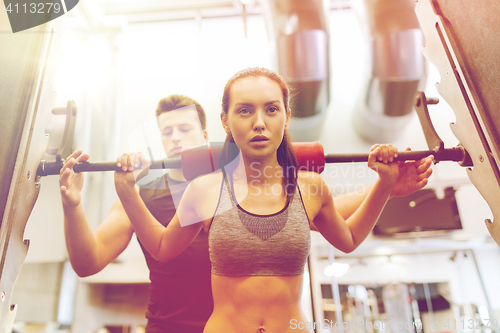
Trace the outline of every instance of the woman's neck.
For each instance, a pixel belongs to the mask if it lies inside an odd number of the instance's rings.
[[[264,184],[281,183],[283,174],[282,169],[277,160],[276,155],[273,155],[268,158],[256,160],[241,155],[239,162],[233,172],[233,176],[237,178],[245,176],[248,183],[262,183]]]

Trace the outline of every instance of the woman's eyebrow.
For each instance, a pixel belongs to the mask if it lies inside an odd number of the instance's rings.
[[[250,107],[254,105],[253,103],[243,102],[239,102],[241,103],[236,103],[235,106],[248,106]],[[278,100],[271,100],[273,101],[269,101],[265,103],[264,102],[264,106],[266,106],[278,103],[278,104],[282,101]]]
[[[240,103],[236,103],[235,106],[246,106],[250,107],[254,105],[252,103],[242,102]]]

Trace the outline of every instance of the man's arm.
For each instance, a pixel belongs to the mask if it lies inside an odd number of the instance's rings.
[[[417,161],[407,161],[399,163],[399,176],[396,184],[391,193],[391,197],[399,197],[407,195],[421,189],[426,185],[432,173],[432,169],[431,166],[435,156],[429,156]],[[370,192],[373,188],[374,184],[366,186],[362,191],[357,191],[344,194],[334,198],[335,207],[342,218],[346,220],[359,208]],[[312,222],[311,225],[311,230],[316,230],[316,228]]]
[[[391,197],[396,196],[405,196],[423,188],[427,183],[429,178],[432,173],[431,164],[432,166],[433,157],[432,155],[417,161],[408,161],[399,163],[399,176],[396,184],[391,193]],[[374,184],[372,184],[362,189],[364,190],[345,194],[334,198],[335,207],[341,216],[345,219],[349,218],[359,207],[373,188]]]
[[[68,157],[65,164],[61,170],[60,180],[64,217],[64,227],[65,239],[70,261],[76,273],[82,277],[97,273],[118,256],[128,246],[134,230],[118,198],[114,203],[107,217],[93,233],[90,227],[81,201],[81,190],[83,186],[83,174],[78,174],[73,171],[73,166],[78,162],[89,160],[87,155],[83,155],[79,149]]]
[[[114,203],[107,217],[98,227],[93,233],[87,221],[85,214],[81,205],[75,208],[64,208],[65,239],[70,261],[76,273],[82,277],[92,275],[100,271],[122,253],[129,244],[134,231],[130,222],[118,198]]]

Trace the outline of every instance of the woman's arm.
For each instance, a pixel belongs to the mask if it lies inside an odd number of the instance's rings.
[[[125,154],[117,160],[117,165],[122,167],[123,172],[115,172],[115,187],[124,209],[137,235],[141,242],[156,260],[164,262],[171,260],[181,253],[195,239],[202,227],[202,223],[194,223],[201,221],[198,217],[193,203],[197,201],[196,192],[191,190],[189,184],[184,193],[176,213],[167,228],[157,221],[147,208],[135,187],[136,178],[144,169],[147,162],[141,154]],[[182,228],[179,220],[180,217],[184,223]]]
[[[354,211],[346,221],[336,208],[329,188],[320,176],[309,176],[309,181],[314,183],[320,190],[316,198],[317,209],[313,209],[316,213],[313,219],[313,223],[316,228],[332,245],[345,252],[350,252],[357,248],[368,235],[371,231],[387,201],[390,196],[399,175],[399,167],[397,162],[393,162],[393,158],[397,156],[397,150],[391,145],[385,145],[381,146],[375,145],[371,150],[368,161],[368,166],[378,172],[379,178],[373,185],[364,199],[355,211]]]

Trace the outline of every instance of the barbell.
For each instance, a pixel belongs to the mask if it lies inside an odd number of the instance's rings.
[[[220,169],[220,156],[222,151],[223,143],[212,143],[210,144],[183,150],[180,158],[153,160],[150,163],[150,169],[182,169],[183,174],[186,179],[191,180],[200,175],[209,173]],[[326,163],[343,163],[368,162],[368,154],[324,154],[323,145],[319,142],[296,142],[292,144],[298,161],[298,169],[321,173],[324,169]],[[396,161],[408,161],[419,160],[433,154],[435,163],[442,161],[453,161],[458,163],[463,166],[471,166],[470,158],[463,147],[458,146],[451,148],[437,148],[433,150],[415,151],[405,151],[399,152]],[[72,169],[76,172],[121,171],[123,170],[116,165],[116,161],[112,162],[78,162]],[[64,164],[64,160],[60,160],[52,162],[42,161],[39,166],[37,172],[37,176],[59,175],[60,171]]]

